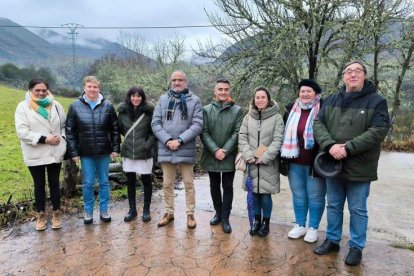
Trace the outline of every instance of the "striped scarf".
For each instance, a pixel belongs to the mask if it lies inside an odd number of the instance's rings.
[[[176,105],[178,105],[181,112],[181,119],[186,121],[188,114],[186,99],[189,93],[188,89],[186,89],[181,92],[177,93],[171,90],[168,92],[169,98],[169,102],[167,112],[167,120],[172,120],[175,111]]]
[[[287,121],[285,128],[284,138],[282,147],[281,152],[281,156],[287,158],[297,158],[299,155],[299,150],[297,132],[298,125],[301,115],[301,110],[307,110],[311,109],[310,113],[307,120],[303,136],[304,140],[304,148],[307,150],[313,149],[315,142],[313,132],[313,123],[315,118],[316,118],[320,108],[320,97],[318,94],[313,102],[306,104],[301,103],[300,99],[297,99],[292,108]]]
[[[27,94],[26,92],[26,100],[29,106],[39,114],[47,120],[49,119],[50,105],[53,101],[54,100],[53,96],[49,91],[48,94],[44,99],[34,97],[34,96],[29,90]]]

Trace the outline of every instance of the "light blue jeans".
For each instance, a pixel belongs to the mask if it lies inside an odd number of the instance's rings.
[[[81,161],[83,178],[82,186],[84,205],[84,211],[89,214],[92,214],[93,212],[95,202],[94,191],[95,179],[97,175],[99,186],[99,209],[102,214],[108,211],[108,207],[110,196],[109,170],[110,156],[108,155],[101,155],[96,157],[90,156],[85,156],[81,157]]]
[[[370,189],[370,182],[358,182],[346,181],[335,178],[327,178],[327,199],[328,203],[327,208],[327,229],[326,238],[335,243],[339,244],[342,236],[343,218],[343,211],[346,198],[348,202],[348,207],[350,214],[350,234],[349,247],[355,247],[361,250],[365,247],[366,241],[366,234],[368,221],[367,200]]]
[[[316,229],[318,229],[325,207],[326,185],[324,178],[314,177],[309,174],[310,167],[293,163],[290,163],[288,174],[289,184],[291,189],[296,223],[301,226],[306,226],[307,215],[309,211],[309,227]]]

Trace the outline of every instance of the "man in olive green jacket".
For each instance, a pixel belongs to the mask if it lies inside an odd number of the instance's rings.
[[[235,159],[237,152],[238,134],[242,121],[242,111],[240,106],[236,105],[230,96],[230,81],[223,79],[218,79],[215,86],[213,102],[203,108],[203,118],[204,122],[201,137],[204,147],[202,158],[202,165],[208,172],[210,180],[210,189],[214,207],[216,214],[210,222],[211,225],[216,225],[221,222],[223,230],[226,234],[232,231],[229,221],[230,212],[232,208],[233,192],[233,183],[235,172]],[[222,183],[223,189],[223,197],[221,193],[220,182]]]
[[[366,80],[367,69],[361,61],[353,61],[345,65],[343,73],[344,86],[339,92],[328,97],[318,115],[318,119],[314,124],[315,137],[321,149],[328,152],[334,158],[342,161],[342,170],[340,174],[334,177],[327,177],[327,223],[326,239],[323,244],[314,250],[315,254],[324,255],[339,250],[339,245],[342,235],[343,212],[345,200],[347,200],[350,217],[350,227],[349,252],[345,260],[346,265],[359,265],[362,258],[362,251],[365,246],[368,220],[367,201],[371,181],[377,180],[377,169],[381,143],[385,137],[390,126],[390,122],[386,100],[376,93],[376,89],[371,81]]]

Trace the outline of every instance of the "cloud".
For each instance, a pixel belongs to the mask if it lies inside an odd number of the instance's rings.
[[[212,11],[218,8],[209,0],[155,0],[149,1],[137,0],[133,1],[129,0],[106,1],[96,0],[77,0],[67,1],[45,0],[20,0],[16,1],[0,1],[0,17],[6,17],[23,26],[60,26],[66,23],[76,23],[88,27],[108,27],[161,26],[198,25],[209,25],[208,19],[203,8]],[[146,30],[138,29],[133,31],[140,33],[149,42],[153,42],[170,37],[175,34],[185,35],[187,43],[195,47],[197,39],[211,38],[216,41],[221,38],[221,34],[213,28],[192,29],[156,29]],[[78,40],[100,37],[116,42],[120,30],[116,29],[78,29]],[[66,29],[52,29],[60,34],[64,35],[69,31]]]

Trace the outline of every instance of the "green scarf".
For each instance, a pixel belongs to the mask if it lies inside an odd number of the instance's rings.
[[[48,120],[49,115],[49,111],[46,108],[50,106],[51,102],[53,101],[53,97],[49,94],[48,96],[42,99],[35,98],[32,94],[29,100],[29,104],[31,108],[32,108],[43,117]]]

